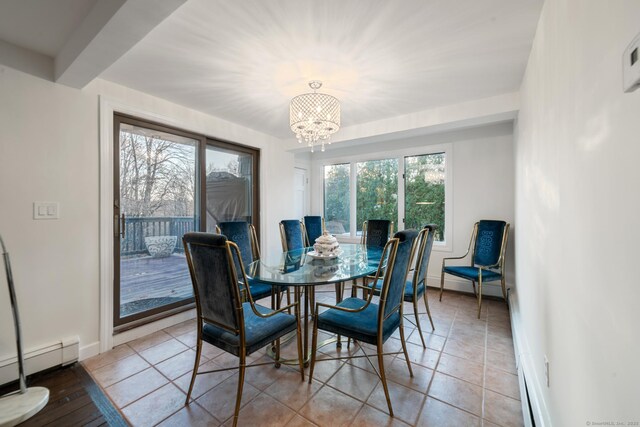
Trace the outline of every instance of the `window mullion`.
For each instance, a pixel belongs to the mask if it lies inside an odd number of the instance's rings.
[[[405,224],[403,220],[405,217],[405,192],[404,169],[404,157],[397,158],[398,164],[398,176],[397,183],[398,187],[397,192],[397,200],[398,212],[397,225],[396,229],[400,231],[405,229]]]
[[[349,188],[350,200],[350,237],[355,238],[357,231],[357,205],[357,192],[356,194],[357,186],[357,170],[355,162],[350,162],[350,184]]]

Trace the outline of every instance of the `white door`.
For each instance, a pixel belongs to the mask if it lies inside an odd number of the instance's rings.
[[[307,172],[305,169],[295,168],[294,181],[294,210],[295,218],[302,218],[306,213],[305,205],[306,203],[306,194]]]

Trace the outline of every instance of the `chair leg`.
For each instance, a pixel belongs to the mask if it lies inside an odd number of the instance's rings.
[[[435,328],[430,311],[427,294],[427,291],[425,287],[425,291],[423,295],[424,297],[425,305],[428,316],[432,327],[432,331],[436,330],[435,329]]]
[[[312,349],[310,365],[309,376],[309,384],[313,383],[312,382],[316,359],[317,341],[318,331],[317,318],[316,314],[314,322],[312,338]]]
[[[275,343],[275,351],[274,353],[275,357],[275,361],[274,365],[276,369],[279,369],[281,365],[280,362],[280,338],[278,338]]]
[[[417,329],[418,329],[421,340],[424,349],[426,346],[421,329],[420,323],[418,315],[418,308],[417,301],[415,298],[413,301],[414,314],[416,322]],[[403,335],[403,331],[401,328],[401,332]]]
[[[379,369],[380,376],[384,391],[389,411],[389,415],[392,417],[394,416],[391,402],[388,389],[384,367],[383,345],[381,340],[379,338],[377,348],[377,354]]]
[[[297,334],[297,339],[298,357],[299,365],[302,381],[304,381],[304,366],[302,346],[301,328],[300,323],[300,314],[299,303],[296,308]]]
[[[340,303],[342,301],[343,291],[342,286],[343,288],[343,282],[341,282],[335,284],[336,299],[336,303]],[[339,333],[337,336],[336,348],[340,348],[342,347],[341,340],[341,336]]]
[[[481,277],[478,283],[478,320],[480,317],[481,312],[482,296],[482,280]]]
[[[407,350],[406,345],[406,341],[404,335],[404,331],[403,324],[401,321],[400,328],[400,334],[403,351],[408,368],[411,377],[413,377],[413,374],[410,361]],[[424,340],[423,343],[424,345]]]
[[[477,299],[476,283],[474,282],[476,281],[472,281],[472,286],[474,294],[474,297],[475,295]]]
[[[190,396],[192,392],[197,374],[200,359],[202,350],[202,341],[200,336],[198,336],[197,341],[196,355],[194,365],[192,376],[186,398],[185,405],[189,405]],[[197,332],[200,333],[200,331]]]
[[[501,285],[502,289],[503,297],[506,303],[508,303],[507,299],[506,288],[505,280],[504,275],[503,275],[501,279]]]
[[[439,300],[441,303],[442,299],[443,292],[444,286],[444,271],[442,271],[441,276],[440,291]]]
[[[238,386],[233,421],[233,427],[237,426],[239,412],[240,410],[244,379],[246,366],[246,358],[244,349],[242,349],[239,360],[239,371]]]

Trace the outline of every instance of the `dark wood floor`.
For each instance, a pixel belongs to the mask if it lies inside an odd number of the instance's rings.
[[[48,388],[50,393],[49,402],[42,411],[20,425],[21,427],[38,426],[127,426],[126,422],[82,366],[76,363],[70,366],[43,373],[36,374],[28,378],[28,386],[40,386]],[[0,388],[0,395],[16,390],[18,384],[11,384]]]

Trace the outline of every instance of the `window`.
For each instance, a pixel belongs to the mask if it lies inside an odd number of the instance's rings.
[[[349,234],[350,230],[350,164],[339,164],[337,165],[329,165],[324,167],[324,209],[325,227],[329,233],[336,235],[345,234]]]
[[[445,213],[445,153],[435,153],[426,155],[408,156],[404,158],[405,168],[405,228],[420,228],[429,222],[437,226],[435,240],[440,242],[444,241]]]
[[[418,229],[427,224],[435,224],[437,227],[435,239],[437,248],[448,249],[447,238],[451,236],[447,224],[451,214],[448,204],[450,200],[450,190],[451,164],[447,145],[433,146],[433,151],[427,153],[410,150],[387,153],[387,158],[369,159],[356,158],[324,165],[324,213],[327,229],[330,233],[355,240],[362,230],[363,222],[368,219],[385,219],[393,221],[395,230]]]
[[[357,208],[356,221],[357,231],[361,232],[364,221],[371,219],[384,219],[392,221],[397,224],[398,218],[398,163],[397,159],[383,159],[356,163],[357,176],[356,180],[357,196]]]

